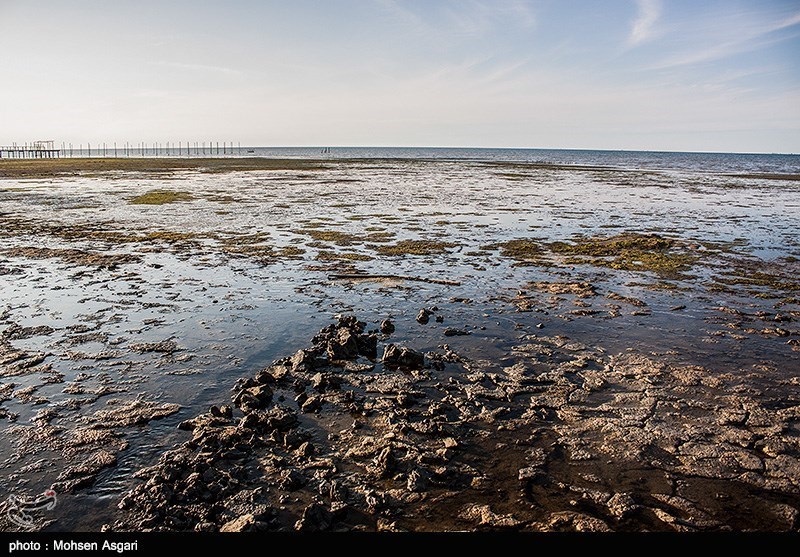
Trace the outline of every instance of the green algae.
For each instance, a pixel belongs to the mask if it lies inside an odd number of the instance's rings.
[[[161,205],[178,202],[194,200],[194,198],[190,193],[181,191],[163,190],[153,190],[153,191],[140,195],[130,199],[130,203],[136,205]]]
[[[677,241],[654,234],[625,233],[609,237],[579,238],[572,243],[556,242],[548,244],[548,248],[557,255],[566,256],[564,263],[571,264],[587,264],[628,271],[651,272],[663,278],[676,279],[687,278],[686,274],[698,260],[698,256],[685,251],[684,246]]]
[[[297,230],[295,233],[304,234],[310,237],[317,242],[321,242],[343,246],[357,245],[368,243],[383,243],[391,241],[394,237],[394,234],[390,232],[370,232],[361,234],[344,232],[336,230],[328,230],[308,229]]]
[[[448,250],[458,246],[454,243],[441,241],[423,240],[403,240],[391,245],[374,246],[373,249],[382,255],[396,256],[413,255],[430,255],[447,253]]]
[[[320,261],[371,261],[375,259],[372,256],[365,254],[351,252],[339,253],[341,252],[321,251],[318,254],[316,259]]]

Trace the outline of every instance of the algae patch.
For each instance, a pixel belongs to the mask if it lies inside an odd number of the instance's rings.
[[[448,249],[455,248],[457,244],[448,242],[425,240],[403,240],[391,245],[374,246],[373,249],[382,255],[400,256],[407,255],[430,255],[447,253]]]
[[[363,244],[368,242],[377,243],[389,242],[395,235],[390,232],[371,232],[364,234],[356,234],[333,230],[304,229],[295,232],[300,234],[304,234],[310,237],[317,242],[323,242],[340,246],[347,246],[357,244]]]
[[[538,263],[542,263],[542,259],[544,252],[541,242],[531,239],[515,239],[504,242],[480,247],[484,251],[491,251],[500,250],[501,256],[516,260],[518,266]]]
[[[610,237],[580,238],[571,243],[553,242],[547,246],[555,254],[568,257],[563,262],[570,264],[587,264],[628,271],[642,271],[655,273],[661,277],[675,279],[686,278],[685,274],[698,261],[698,256],[685,251],[685,247],[678,241],[653,234],[626,233]]]
[[[136,205],[161,205],[178,202],[194,200],[194,198],[190,193],[181,191],[161,190],[153,190],[153,191],[131,198],[130,203]]]
[[[317,260],[322,261],[373,261],[373,257],[365,254],[350,252],[340,253],[328,251],[320,251],[317,256]]]

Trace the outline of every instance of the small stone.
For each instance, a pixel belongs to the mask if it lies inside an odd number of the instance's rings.
[[[311,413],[316,411],[320,409],[322,405],[322,398],[316,395],[312,395],[303,402],[301,406],[301,411],[305,413]]]
[[[444,447],[448,449],[452,449],[458,447],[458,443],[456,439],[452,437],[448,437],[443,440]]]
[[[421,324],[428,324],[431,313],[430,311],[424,308],[420,310],[420,311],[416,317],[416,321]]]
[[[393,344],[386,346],[382,360],[385,366],[392,368],[402,368],[411,370],[416,369],[421,369],[424,365],[424,355],[406,347],[400,347]]]
[[[387,319],[380,322],[380,332],[385,335],[390,335],[395,332],[395,326],[391,320]]]
[[[339,329],[336,337],[330,340],[327,345],[327,353],[330,359],[335,360],[344,360],[355,359],[359,353],[359,348],[357,336],[348,329]]]
[[[226,533],[235,532],[244,532],[253,531],[256,524],[255,517],[251,514],[245,514],[225,524],[221,527],[220,532]]]
[[[460,518],[472,521],[482,526],[488,526],[500,528],[512,528],[520,526],[522,523],[511,515],[499,515],[493,512],[488,505],[478,505],[476,504],[463,509],[459,516]]]
[[[327,382],[326,378],[322,374],[318,372],[312,377],[311,382],[313,388],[318,391],[324,391],[326,386],[327,386]]]
[[[605,503],[611,514],[620,519],[621,519],[628,515],[638,507],[632,497],[626,493],[616,493]]]
[[[415,470],[414,469],[409,475],[407,479],[407,489],[412,492],[419,493],[426,491],[428,487],[429,483],[428,477],[426,473]]]
[[[302,457],[308,457],[315,453],[314,446],[310,443],[306,441],[299,446],[297,450],[297,454]]]
[[[295,525],[295,530],[306,532],[318,532],[330,529],[333,522],[333,516],[330,510],[321,503],[314,502],[308,505],[305,509],[302,517]]]

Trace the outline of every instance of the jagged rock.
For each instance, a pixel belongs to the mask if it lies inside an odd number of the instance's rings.
[[[243,389],[233,397],[233,403],[245,413],[249,413],[255,410],[262,409],[269,405],[272,400],[273,392],[269,386],[265,385],[259,385]]]
[[[424,355],[407,347],[400,347],[393,344],[388,344],[385,348],[382,360],[384,365],[390,368],[400,368],[412,370],[424,367]]]
[[[472,334],[468,331],[461,329],[451,328],[447,328],[444,333],[444,335],[448,337],[459,336],[464,336]]]
[[[381,322],[379,328],[381,333],[385,335],[390,335],[395,332],[395,326],[391,320],[387,319]]]
[[[220,532],[226,533],[239,532],[249,532],[257,530],[257,525],[258,523],[252,514],[245,514],[225,524],[220,528]]]
[[[368,335],[359,335],[357,338],[358,350],[360,354],[369,358],[373,359],[377,357],[377,349],[378,337],[373,334]]]
[[[301,405],[301,411],[304,413],[311,413],[316,411],[320,409],[324,400],[320,396],[316,395],[312,395],[307,398]]]
[[[600,532],[609,532],[613,530],[603,521],[585,514],[566,511],[564,512],[558,512],[551,515],[545,529],[552,531]]]
[[[315,502],[308,505],[304,510],[302,518],[295,524],[295,529],[304,532],[317,532],[329,530],[333,523],[333,514],[327,507],[320,503]]]
[[[416,493],[421,493],[426,491],[430,483],[428,474],[422,470],[414,470],[407,476],[407,490]]]
[[[416,317],[416,321],[421,324],[428,324],[429,322],[430,316],[432,312],[425,308],[421,309]]]
[[[499,515],[493,512],[489,505],[478,505],[468,506],[459,513],[459,517],[465,520],[476,522],[479,526],[485,526],[497,528],[515,528],[523,524],[510,514],[503,515]]]
[[[605,503],[610,513],[619,519],[624,518],[638,508],[638,506],[630,495],[626,493],[616,493]]]
[[[313,350],[299,350],[291,359],[292,371],[303,371],[314,370],[318,365],[318,356]]]
[[[306,482],[305,478],[298,470],[291,468],[292,469],[282,470],[278,486],[285,491],[294,491],[300,489]]]
[[[357,335],[348,329],[339,329],[335,337],[328,342],[327,347],[327,354],[331,360],[342,360],[355,359],[359,353],[359,348]]]

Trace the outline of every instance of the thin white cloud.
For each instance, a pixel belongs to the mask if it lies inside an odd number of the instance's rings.
[[[636,46],[653,38],[654,34],[654,28],[661,14],[662,8],[660,0],[637,0],[638,12],[637,17],[633,23],[628,40],[629,46]]]
[[[797,33],[786,35],[773,35],[776,31],[780,31],[800,24],[800,12],[793,15],[777,21],[768,22],[738,26],[733,30],[728,30],[728,40],[719,40],[714,44],[702,46],[695,46],[691,51],[669,57],[661,63],[654,66],[650,69],[659,69],[703,63],[726,58],[736,55],[757,50],[788,39],[798,37]]]
[[[795,25],[800,24],[800,11],[792,16],[788,17],[774,25],[771,31],[774,31],[790,27]]]

